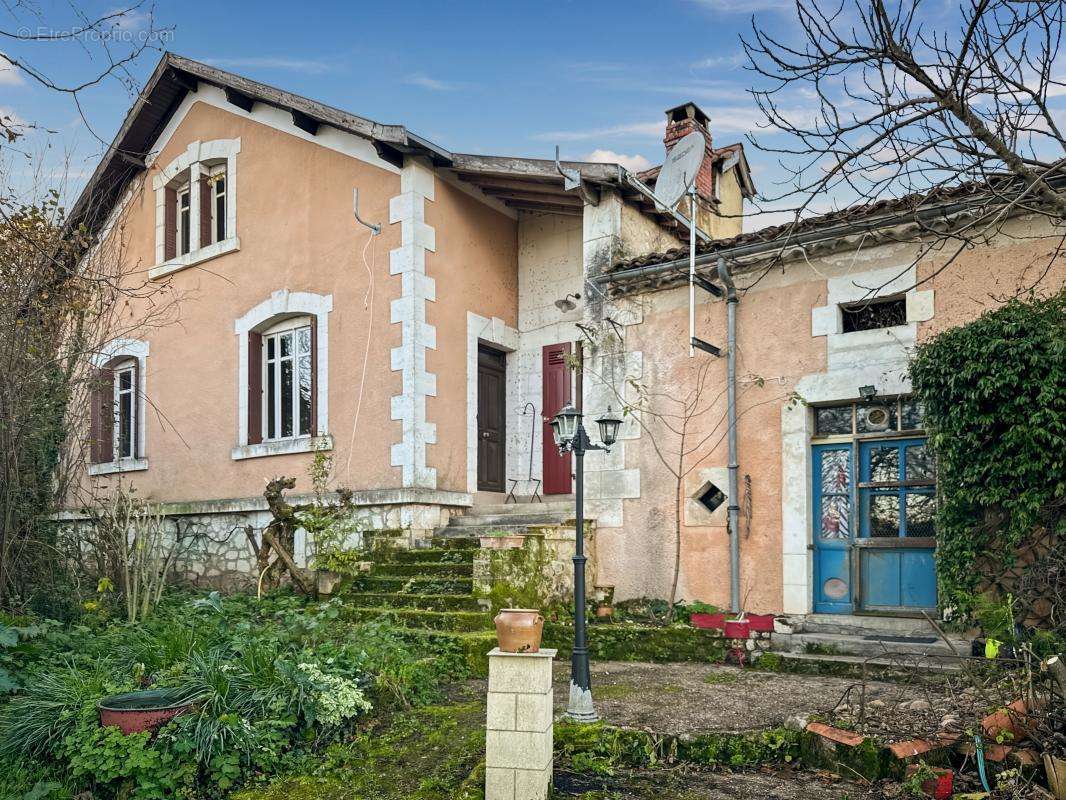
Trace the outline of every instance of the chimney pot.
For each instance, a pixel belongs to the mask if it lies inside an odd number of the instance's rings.
[[[665,112],[667,120],[663,143],[667,154],[681,138],[695,131],[701,132],[705,140],[705,156],[696,180],[697,193],[706,200],[713,202],[715,198],[714,171],[714,154],[711,134],[708,127],[709,117],[695,102],[687,102],[669,109]]]

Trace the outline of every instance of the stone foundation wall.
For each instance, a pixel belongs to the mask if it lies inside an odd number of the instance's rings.
[[[254,588],[258,578],[254,553],[249,541],[249,531],[258,546],[262,541],[263,530],[271,523],[271,515],[265,508],[265,503],[258,498],[245,501],[187,504],[166,504],[160,509],[173,531],[173,535],[182,541],[181,553],[175,563],[173,575],[176,582],[196,587],[230,591]],[[459,513],[466,507],[425,502],[360,502],[356,497],[356,508],[350,516],[350,532],[344,547],[357,550],[367,544],[366,536],[383,535],[388,537],[390,545],[403,548],[426,546],[437,528],[445,526],[452,514]],[[293,558],[300,567],[307,567],[312,559],[312,544],[302,530],[297,530]],[[60,514],[60,521],[81,528],[89,524],[83,515],[75,513]],[[295,495],[288,498],[294,504],[309,502],[309,497]]]

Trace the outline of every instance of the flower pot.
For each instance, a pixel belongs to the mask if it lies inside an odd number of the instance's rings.
[[[97,703],[101,726],[117,726],[125,735],[146,731],[154,731],[167,722],[190,708],[193,703],[181,699],[172,689],[142,691],[106,697]]]
[[[1043,758],[1048,784],[1052,793],[1057,800],[1066,800],[1066,758],[1061,758],[1053,756],[1049,754],[1044,754]]]
[[[692,613],[690,616],[690,622],[694,628],[722,630],[725,624],[725,613],[719,613],[713,614],[707,613]]]
[[[539,651],[541,641],[544,619],[536,609],[502,609],[494,619],[500,651],[514,653],[534,653]]]
[[[613,606],[601,605],[596,608],[595,612],[596,618],[608,618],[612,616],[614,611]]]
[[[774,630],[774,614],[768,614],[762,615],[756,614],[747,614],[747,620],[750,625],[750,630],[756,632],[772,633]]]
[[[749,638],[751,626],[748,620],[729,620],[724,622],[724,634],[726,638],[735,639],[745,639]]]

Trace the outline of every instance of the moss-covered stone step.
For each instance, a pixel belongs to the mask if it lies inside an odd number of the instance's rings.
[[[427,629],[401,628],[397,630],[402,637],[410,641],[416,648],[427,648],[437,652],[454,652],[462,661],[467,670],[474,676],[486,677],[488,672],[488,660],[487,655],[497,644],[496,631],[448,632]]]
[[[492,619],[488,613],[483,611],[430,611],[415,609],[388,607],[346,607],[343,612],[344,617],[351,621],[358,622],[387,617],[404,627],[420,629],[459,632],[494,630]]]
[[[468,596],[443,594],[429,594],[349,593],[345,595],[346,602],[357,607],[387,607],[442,611],[481,611],[481,606],[476,598]]]
[[[425,549],[403,550],[392,553],[389,560],[395,563],[430,562],[459,563],[472,563],[475,555],[478,551],[478,547],[462,548],[435,548]]]
[[[371,570],[371,575],[420,576],[468,576],[473,574],[473,563],[424,562],[404,563],[375,563]]]
[[[662,662],[717,662],[723,660],[725,653],[725,642],[719,631],[682,627],[660,627],[623,624],[593,625],[588,628],[588,647],[591,658],[595,660]],[[558,649],[560,658],[569,657],[573,640],[573,626],[547,622],[544,627],[543,646]]]
[[[799,732],[781,728],[738,733],[716,732],[680,735],[660,734],[626,728],[618,728],[601,723],[577,725],[563,721],[554,725],[554,748],[558,763],[569,767],[578,756],[591,756],[605,769],[647,769],[664,764],[685,763],[707,766],[753,767],[765,764],[795,762],[801,751],[801,736]]]
[[[440,595],[473,595],[473,578],[466,578],[426,576],[370,575],[357,578],[352,584],[352,590],[356,592],[365,592],[394,594],[399,593],[423,595],[429,594]]]

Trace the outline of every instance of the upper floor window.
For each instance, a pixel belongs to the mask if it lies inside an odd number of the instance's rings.
[[[190,188],[187,184],[184,188],[177,190],[176,199],[178,210],[176,224],[176,237],[178,244],[178,254],[183,255],[189,253],[191,248],[191,217]]]
[[[864,302],[841,306],[842,324],[842,332],[846,333],[892,327],[906,324],[907,320],[906,301],[904,297]]]
[[[157,211],[156,240],[156,266],[149,271],[150,277],[159,277],[190,265],[240,249],[236,234],[236,167],[241,139],[192,143],[154,178]]]

